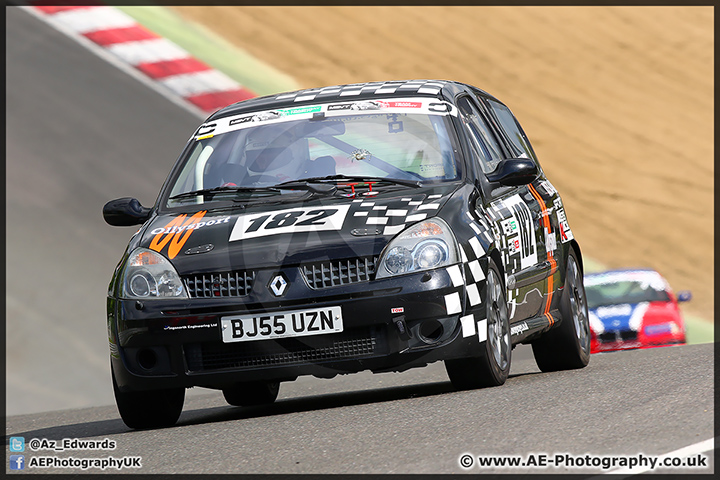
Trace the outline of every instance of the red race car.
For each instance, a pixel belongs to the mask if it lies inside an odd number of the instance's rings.
[[[679,292],[676,298],[666,279],[657,272],[649,269],[634,269],[632,270],[614,270],[584,275],[584,282],[587,298],[591,331],[591,353],[629,349],[684,344],[686,340],[685,324],[677,303],[691,300],[691,293],[687,291]]]

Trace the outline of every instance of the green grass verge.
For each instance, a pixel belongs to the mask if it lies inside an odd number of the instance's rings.
[[[204,27],[187,21],[170,9],[159,6],[115,6],[119,9],[153,32],[172,41],[195,57],[227,75],[260,96],[287,91],[296,90],[300,88],[293,78],[256,59]]]
[[[686,325],[686,339],[688,344],[705,343],[710,343],[714,342],[714,324],[703,319],[692,315],[684,314],[683,315]]]
[[[593,259],[583,256],[582,261],[583,259],[583,266],[586,273],[591,273],[600,272],[608,269],[604,265],[597,261]]]

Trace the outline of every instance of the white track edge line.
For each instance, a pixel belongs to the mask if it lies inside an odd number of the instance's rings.
[[[77,33],[56,21],[53,21],[51,16],[38,12],[33,6],[20,5],[19,7],[74,40],[94,53],[155,91],[173,103],[183,108],[192,114],[203,120],[209,116],[211,112],[205,112],[201,109],[193,104],[169,91],[133,67],[122,61],[102,47],[82,35]]]

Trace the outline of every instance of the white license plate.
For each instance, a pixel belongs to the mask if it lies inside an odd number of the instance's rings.
[[[330,307],[253,315],[243,315],[222,317],[220,321],[223,342],[225,343],[315,335],[342,332],[343,324],[341,306]]]

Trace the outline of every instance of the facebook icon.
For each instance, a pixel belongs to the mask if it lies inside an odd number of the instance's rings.
[[[10,469],[13,470],[23,470],[25,465],[24,456],[25,455],[10,455]]]

